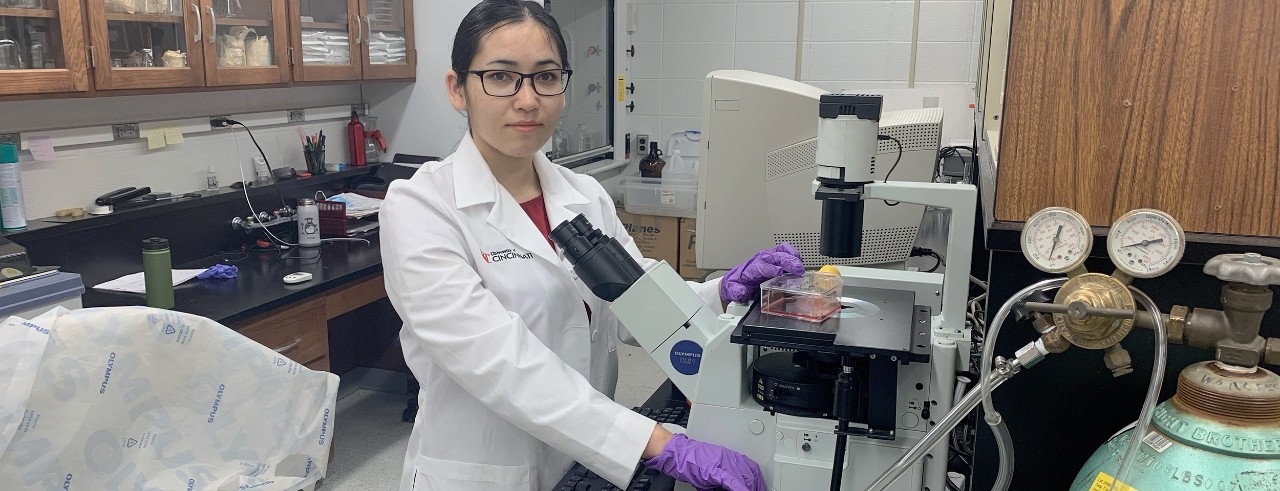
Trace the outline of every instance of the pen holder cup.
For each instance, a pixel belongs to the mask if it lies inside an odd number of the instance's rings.
[[[305,149],[303,151],[308,171],[314,175],[324,174],[326,172],[325,165],[325,153],[323,150],[315,151],[309,151]]]

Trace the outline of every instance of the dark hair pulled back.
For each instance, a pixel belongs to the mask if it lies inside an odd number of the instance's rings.
[[[451,58],[452,69],[458,74],[458,85],[465,83],[468,72],[484,38],[493,31],[504,26],[528,20],[532,20],[540,25],[554,42],[564,68],[570,68],[566,44],[557,22],[545,8],[537,2],[521,0],[484,0],[471,9],[461,22],[454,39]]]

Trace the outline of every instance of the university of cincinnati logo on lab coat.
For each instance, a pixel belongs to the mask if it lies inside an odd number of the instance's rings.
[[[531,259],[535,255],[532,253],[522,253],[518,252],[514,249],[508,249],[504,250],[487,252],[482,252],[482,257],[486,263],[495,263],[508,260],[517,259]]]

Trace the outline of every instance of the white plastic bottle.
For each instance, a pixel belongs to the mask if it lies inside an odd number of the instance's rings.
[[[254,167],[256,176],[255,183],[257,185],[264,185],[272,183],[272,178],[266,162],[262,157],[253,157]]]
[[[693,174],[692,170],[686,161],[682,156],[680,150],[674,150],[669,160],[669,165],[672,173],[687,174]]]
[[[298,230],[298,245],[302,247],[317,247],[321,245],[320,224],[317,206],[313,199],[303,198],[298,200],[297,214],[296,218]]]

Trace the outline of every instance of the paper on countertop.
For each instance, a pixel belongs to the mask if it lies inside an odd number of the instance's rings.
[[[14,316],[0,322],[0,405],[0,481],[8,489],[128,489],[292,491],[309,486],[326,474],[334,422],[338,376],[311,370],[218,323],[195,315],[142,307],[112,307],[69,311],[59,307],[29,321]]]
[[[55,160],[56,154],[51,137],[45,136],[36,136],[28,139],[28,147],[33,156],[35,161],[51,161]]]
[[[138,272],[99,284],[93,287],[94,289],[116,291],[141,294],[145,293],[144,272]],[[192,279],[207,269],[176,269],[171,271],[173,278],[173,285],[176,286]]]
[[[380,209],[383,200],[375,198],[368,197],[354,193],[343,193],[328,198],[328,201],[335,201],[345,203],[345,213],[348,218],[362,218],[377,213]]]

